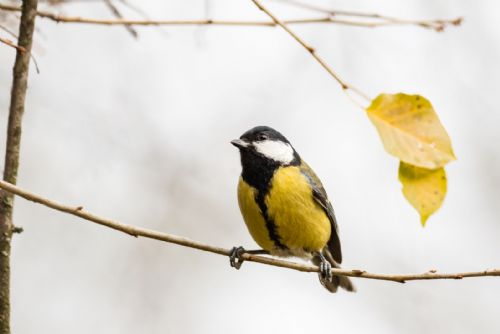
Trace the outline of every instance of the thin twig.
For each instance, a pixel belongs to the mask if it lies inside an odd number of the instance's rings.
[[[121,3],[125,6],[134,11],[145,19],[149,19],[148,14],[143,10],[139,7],[133,4],[126,0],[120,0]]]
[[[111,0],[104,0],[104,2],[113,15],[119,19],[123,19],[123,16],[119,10],[113,3]],[[124,26],[127,31],[132,35],[132,37],[136,38],[138,37],[138,33],[137,32],[131,25],[127,24],[124,25]]]
[[[373,27],[387,25],[413,25],[441,32],[448,26],[459,26],[462,22],[464,18],[460,17],[453,19],[420,20],[402,19],[375,13],[367,13],[351,11],[335,10],[330,9],[295,0],[273,0],[279,2],[314,11],[327,14],[331,16],[342,16],[376,20],[375,22],[364,22],[367,27]]]
[[[115,25],[142,26],[166,26],[170,25],[175,26],[206,25],[233,26],[246,26],[269,27],[277,26],[277,22],[269,21],[222,20],[208,19],[170,20],[148,20],[110,19],[100,19],[66,16],[60,15],[45,11],[38,11],[37,15],[43,18],[49,19],[58,23],[68,23],[89,24],[110,26]],[[351,26],[371,28],[393,25],[398,25],[409,24],[401,22],[397,23],[385,22],[367,22],[339,19],[328,16],[323,17],[283,20],[283,24],[337,24]],[[0,4],[0,10],[11,11],[20,11],[19,7],[4,4]]]
[[[58,211],[64,212],[127,234],[136,237],[143,237],[162,241],[226,256],[230,254],[231,250],[225,248],[209,245],[182,237],[160,232],[138,227],[124,224],[100,217],[84,210],[82,206],[70,206],[58,203],[22,189],[14,185],[4,181],[0,181],[0,188],[8,192]],[[413,280],[452,279],[461,279],[471,277],[496,276],[500,276],[500,269],[493,269],[474,272],[452,273],[438,273],[434,270],[420,274],[410,274],[402,275],[370,273],[366,271],[362,270],[332,269],[332,274],[339,275],[397,282],[402,283]],[[242,257],[245,261],[255,262],[305,272],[318,272],[318,267],[312,265],[297,263],[269,257],[255,255],[244,253]]]
[[[19,36],[14,66],[7,128],[7,135],[3,176],[4,180],[15,185],[17,181],[20,154],[22,127],[22,119],[24,113],[30,61],[38,0],[25,0],[22,5],[21,18],[19,24]],[[0,194],[0,333],[10,334],[10,263],[11,241],[15,228],[13,222],[13,208],[14,198],[13,194],[2,190]]]
[[[0,25],[0,29],[2,30],[14,38],[17,39],[18,37],[13,31],[6,27],[2,25]]]
[[[14,44],[11,40],[0,37],[0,42],[12,47],[20,51],[20,52],[24,52],[26,51],[25,48],[18,45]],[[39,67],[35,57],[32,52],[30,55],[31,60],[32,60],[35,67],[35,69],[38,75],[40,72]]]
[[[340,77],[321,57],[317,54],[315,49],[309,45],[289,28],[288,27],[285,22],[284,22],[279,19],[265,7],[262,4],[259,0],[251,0],[258,8],[271,18],[273,22],[274,22],[282,28],[309,52],[314,59],[340,84],[341,88],[345,91],[350,90],[369,102],[371,100],[368,95],[364,93],[360,90],[349,84],[342,79]]]
[[[0,37],[0,42],[5,44],[16,49],[21,52],[25,52],[25,49],[22,47],[15,44],[11,41],[8,39],[7,39]]]
[[[2,38],[0,36],[0,42],[1,42],[8,45],[13,47],[22,52],[26,50],[18,45],[17,45],[8,39]],[[4,31],[13,37],[17,39],[18,38],[17,34],[16,34],[8,28],[2,25],[0,25],[0,30]],[[37,73],[38,75],[40,72],[39,67],[35,56],[33,51],[32,51],[30,56],[32,61],[33,61],[34,66]]]

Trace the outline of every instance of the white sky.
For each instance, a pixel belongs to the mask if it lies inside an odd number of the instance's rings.
[[[239,215],[235,193],[240,157],[229,141],[254,125],[271,125],[285,134],[322,179],[334,205],[340,225],[345,267],[388,273],[413,273],[436,269],[443,272],[480,270],[500,266],[500,170],[498,97],[500,84],[500,4],[495,1],[393,1],[316,1],[331,8],[370,11],[409,18],[466,18],[463,26],[438,33],[415,27],[360,28],[331,25],[293,26],[343,78],[374,97],[381,92],[419,93],[430,99],[451,137],[458,160],[447,167],[450,188],[444,205],[422,230],[417,214],[403,198],[397,178],[398,162],[383,151],[382,144],[365,114],[355,107],[326,72],[292,39],[278,28],[220,27],[190,27],[138,28],[140,40],[134,40],[123,28],[61,24],[39,19],[35,52],[42,74],[31,73],[26,111],[19,185],[64,203],[82,205],[91,212],[127,223],[172,233],[216,245],[255,247]],[[452,281],[411,282],[404,285],[360,279],[355,280],[359,293],[330,295],[318,284],[317,276],[245,262],[240,272],[230,268],[227,258],[150,240],[136,239],[17,198],[14,221],[26,230],[13,241],[12,330],[17,333],[210,333],[214,332],[269,333],[339,332],[356,333],[499,333],[500,279],[487,278]],[[154,1],[134,2],[155,19],[204,18],[204,1]],[[222,19],[267,19],[248,1],[210,1],[209,16]],[[14,55],[10,48],[0,45],[0,92],[1,128],[5,128]],[[64,7],[64,13],[92,17],[110,17],[105,6],[94,2]],[[307,15],[274,2],[268,4],[281,18]],[[6,135],[0,130],[2,144]],[[125,10],[127,17],[137,16]]]

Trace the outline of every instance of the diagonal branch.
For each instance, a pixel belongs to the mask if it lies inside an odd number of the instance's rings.
[[[309,45],[289,28],[288,27],[285,22],[279,19],[265,7],[262,4],[259,0],[251,0],[258,8],[271,18],[273,22],[274,22],[281,27],[292,37],[309,52],[314,59],[339,83],[341,87],[344,91],[351,90],[359,96],[368,101],[372,100],[360,90],[349,84],[344,81],[317,53],[315,49]]]
[[[0,37],[0,42],[18,50],[20,52],[25,52],[25,48],[22,47],[15,44],[10,40],[5,38]]]
[[[0,188],[8,192],[16,195],[33,202],[38,203],[58,211],[64,212],[81,218],[113,229],[130,235],[136,237],[143,237],[162,241],[209,252],[225,256],[229,256],[231,250],[225,248],[209,245],[182,237],[138,227],[124,224],[100,217],[84,210],[82,206],[70,206],[58,203],[27,191],[5,181],[0,181]],[[461,279],[471,277],[500,276],[500,269],[493,269],[474,272],[452,273],[438,273],[434,270],[420,274],[405,274],[407,275],[370,273],[363,270],[332,269],[332,274],[371,279],[390,281],[402,283],[412,280],[457,279]],[[297,263],[269,257],[255,255],[244,253],[242,257],[245,261],[248,261],[306,272],[318,272],[318,267],[311,265]]]
[[[104,2],[109,9],[115,17],[119,19],[123,19],[123,17],[121,13],[117,7],[115,6],[111,0],[104,0]],[[129,24],[124,24],[125,28],[134,38],[138,38],[138,34],[136,30]]]
[[[14,38],[17,39],[18,37],[13,31],[6,27],[2,25],[0,25],[0,30],[2,30]]]
[[[0,38],[0,43],[2,43],[14,48],[20,52],[22,53],[26,52],[26,49],[23,47],[15,44],[15,43],[8,39],[1,37]],[[39,69],[38,64],[35,57],[31,51],[30,56],[31,60],[32,60],[35,67],[37,73],[40,73]]]

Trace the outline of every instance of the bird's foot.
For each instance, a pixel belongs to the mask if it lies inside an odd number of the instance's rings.
[[[243,254],[256,255],[270,255],[269,251],[263,249],[251,250],[247,250],[245,249],[241,246],[237,247],[233,247],[231,250],[229,255],[231,268],[232,267],[238,269],[240,269],[241,266],[244,261],[243,257],[242,259]]]
[[[321,253],[320,256],[321,261],[319,267],[320,271],[319,275],[320,274],[321,279],[325,280],[330,281],[332,280],[332,276],[331,269],[332,269],[331,265]]]
[[[237,247],[233,247],[231,250],[229,257],[231,267],[235,268],[235,269],[239,270],[244,261],[242,257],[242,255],[246,252],[244,248],[241,246]]]

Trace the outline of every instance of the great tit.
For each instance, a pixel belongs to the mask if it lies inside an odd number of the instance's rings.
[[[353,284],[347,276],[332,276],[330,268],[340,268],[342,256],[337,224],[333,209],[321,182],[312,169],[303,161],[290,143],[281,133],[267,126],[257,126],[244,133],[240,138],[230,142],[240,150],[242,170],[237,189],[239,207],[250,234],[262,250],[247,251],[241,247],[234,247],[230,256],[230,265],[238,269],[242,264],[242,253],[265,254],[280,256],[293,256],[309,259],[320,268],[319,279],[323,286],[331,292],[336,292],[339,286],[348,291],[355,291]]]

